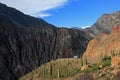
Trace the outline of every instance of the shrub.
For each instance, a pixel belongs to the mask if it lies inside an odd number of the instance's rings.
[[[92,64],[88,69],[83,72],[87,73],[92,72],[98,70],[99,70],[99,68],[97,64],[95,63],[96,64]]]
[[[101,63],[103,67],[110,66],[111,64],[111,58],[109,58],[103,61],[101,62],[103,63]]]
[[[75,74],[80,72],[80,69],[79,68],[75,68],[71,70],[68,74],[68,76],[73,76]]]

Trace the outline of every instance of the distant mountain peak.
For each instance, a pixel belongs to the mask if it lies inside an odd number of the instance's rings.
[[[92,26],[84,26],[80,28],[85,29],[90,27]]]
[[[118,12],[115,12],[111,14],[103,14],[93,25],[89,28],[87,28],[84,30],[88,32],[95,37],[96,36],[103,32],[107,33],[108,35],[110,33],[112,29],[115,25],[120,24],[120,11],[116,11]]]

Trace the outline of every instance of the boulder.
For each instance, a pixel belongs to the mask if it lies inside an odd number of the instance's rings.
[[[118,67],[116,66],[120,65],[120,57],[118,56],[114,56],[113,58],[112,56],[111,67]]]
[[[85,65],[81,67],[81,69],[82,71],[88,69],[90,67],[87,65]]]

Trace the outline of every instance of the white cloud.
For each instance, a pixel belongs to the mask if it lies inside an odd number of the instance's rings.
[[[64,5],[68,0],[0,0],[0,2],[5,4],[11,7],[13,7],[25,13],[25,14],[29,14],[30,15],[42,17],[49,16],[52,14],[48,13],[43,13],[46,12],[48,10],[56,8]]]
[[[90,27],[92,26],[82,26],[84,27],[80,27],[83,29]]]
[[[47,17],[53,15],[49,13],[38,12],[40,13],[37,13],[31,14],[32,16],[39,17]]]

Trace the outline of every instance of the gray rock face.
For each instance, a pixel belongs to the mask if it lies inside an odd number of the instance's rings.
[[[100,17],[96,22],[96,23],[91,26],[90,28],[87,28],[84,30],[88,32],[95,37],[96,36],[103,32],[108,33],[110,33],[112,29],[115,25],[120,24],[120,11],[110,14],[105,14]]]
[[[59,58],[73,57],[74,55],[78,55],[78,56],[82,55],[85,50],[88,43],[90,39],[88,35],[84,32],[76,29],[58,28],[54,27],[54,26],[49,24],[42,20],[42,21],[36,18],[31,17],[19,12],[14,9],[8,7],[4,5],[0,4],[0,80],[16,80],[27,73],[34,69],[34,68],[38,67],[43,64],[50,61],[51,60]],[[12,14],[8,14],[7,16],[7,11],[10,10],[9,13],[13,13],[13,16]],[[20,20],[21,19],[22,19],[24,20]]]

